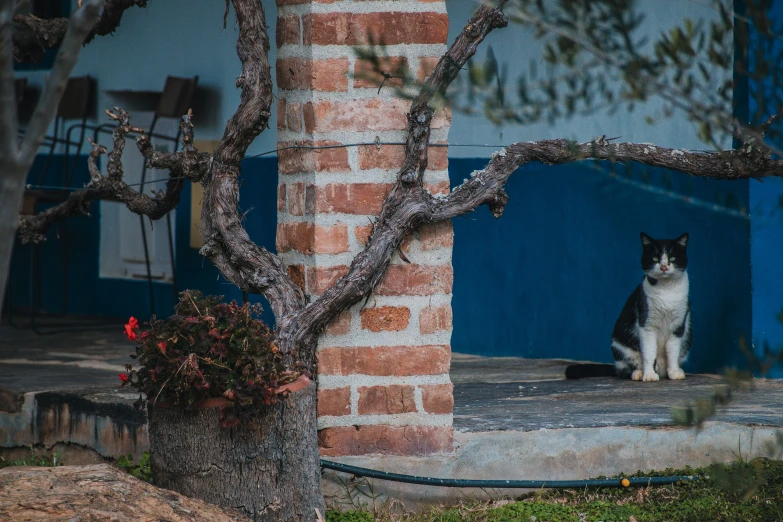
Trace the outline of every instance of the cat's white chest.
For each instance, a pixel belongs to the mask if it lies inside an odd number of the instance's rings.
[[[682,276],[675,280],[668,282],[660,281],[655,285],[650,284],[648,280],[644,280],[644,291],[647,297],[648,311],[648,325],[665,329],[676,328],[681,325],[688,310],[688,302],[689,284],[687,271]]]

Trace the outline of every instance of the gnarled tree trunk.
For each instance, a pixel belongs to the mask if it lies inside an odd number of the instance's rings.
[[[231,428],[221,427],[219,407],[189,411],[149,407],[149,428],[151,467],[157,486],[168,489],[218,505],[240,510],[255,520],[290,522],[317,520],[315,509],[324,514],[323,497],[321,491],[315,408],[316,392],[315,384],[311,383],[308,387],[293,393],[277,404],[270,406],[250,423],[243,421]]]

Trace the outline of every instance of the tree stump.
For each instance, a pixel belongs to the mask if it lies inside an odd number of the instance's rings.
[[[316,509],[323,515],[324,510],[317,439],[315,383],[268,407],[251,422],[243,421],[231,428],[221,427],[219,407],[191,410],[171,409],[149,406],[149,431],[151,468],[156,485],[218,505],[240,510],[255,520],[290,522],[317,520]]]

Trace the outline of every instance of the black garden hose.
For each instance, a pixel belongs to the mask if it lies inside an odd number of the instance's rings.
[[[674,484],[683,481],[691,481],[698,480],[699,476],[669,476],[574,480],[479,480],[423,477],[386,472],[338,463],[321,459],[320,464],[322,468],[352,474],[358,477],[364,477],[406,483],[433,486],[452,487],[530,489],[553,488],[619,487],[662,485]]]

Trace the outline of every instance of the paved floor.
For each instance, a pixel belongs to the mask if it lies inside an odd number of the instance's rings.
[[[655,383],[642,383],[610,378],[599,378],[568,381],[562,378],[568,361],[512,358],[486,358],[454,353],[450,375],[455,386],[454,427],[461,432],[476,432],[506,430],[527,431],[556,428],[615,426],[663,426],[671,423],[671,409],[700,397],[708,398],[719,377],[708,375],[689,375],[685,381],[662,381]],[[102,400],[130,400],[120,391],[117,374],[123,371],[134,346],[122,335],[122,323],[107,329],[84,331],[65,331],[48,335],[38,335],[31,331],[0,326],[0,387],[17,392],[91,389],[104,391]],[[754,391],[738,394],[731,406],[723,410],[718,420],[756,426],[783,426],[783,380],[756,379]]]
[[[105,325],[100,329],[83,331],[66,329],[71,323],[61,322],[54,327],[41,330],[52,334],[39,335],[29,329],[17,329],[5,324],[0,327],[0,387],[19,393],[36,391],[71,390],[90,388],[113,388],[119,383],[117,374],[125,370],[124,365],[133,361],[128,356],[135,351],[132,343],[124,337],[122,320],[115,325]]]
[[[663,380],[652,384],[614,378],[594,378],[568,381],[564,379],[564,370],[571,361],[549,360],[529,360],[513,358],[482,358],[456,354],[452,363],[451,377],[455,385],[454,427],[463,432],[507,430],[525,431],[541,429],[613,426],[662,426],[671,424],[671,408],[684,406],[698,398],[709,398],[715,386],[720,385],[720,379],[713,375],[689,375],[685,381]],[[738,393],[730,406],[724,409],[716,420],[756,426],[783,426],[783,380],[754,379],[754,391]]]

